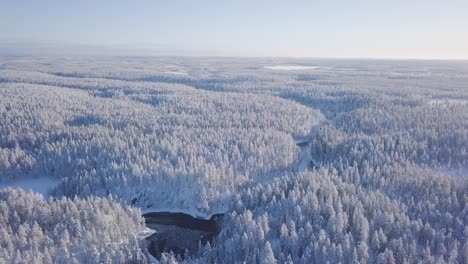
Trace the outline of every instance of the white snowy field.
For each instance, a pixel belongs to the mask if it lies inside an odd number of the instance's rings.
[[[446,105],[465,104],[467,104],[468,102],[468,98],[433,98],[429,100],[429,103],[433,104]]]
[[[46,198],[48,198],[52,190],[59,185],[59,180],[46,177],[38,177],[40,178],[23,179],[19,180],[15,180],[8,182],[0,183],[0,189],[11,188],[18,188],[22,189],[26,191],[30,191],[41,194]]]
[[[314,66],[310,66],[292,65],[278,65],[274,66],[265,66],[264,68],[268,69],[277,70],[304,70],[315,69],[319,69],[322,67]]]
[[[135,57],[33,57],[15,58],[3,57],[0,69],[0,194],[0,262],[13,263],[17,260],[40,259],[45,263],[152,261],[141,235],[146,232],[141,214],[156,211],[183,212],[204,218],[225,212],[222,231],[216,240],[178,261],[190,263],[258,263],[266,253],[281,263],[345,263],[351,260],[362,263],[463,263],[468,261],[468,177],[467,173],[468,161],[468,61],[417,61],[183,58]],[[18,188],[44,194],[40,196],[5,187]]]
[[[167,71],[163,73],[167,74],[180,75],[186,75],[189,73],[178,71]]]

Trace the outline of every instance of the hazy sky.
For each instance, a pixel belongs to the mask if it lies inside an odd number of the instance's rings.
[[[137,50],[169,55],[259,56],[401,58],[437,58],[468,59],[468,0],[358,0],[300,1],[286,0],[280,1],[232,0],[152,1],[86,0],[74,1],[30,0],[0,0],[0,43],[41,43],[44,47],[65,44],[96,46],[125,50]]]

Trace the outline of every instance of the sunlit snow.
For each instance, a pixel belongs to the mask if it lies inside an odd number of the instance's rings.
[[[41,193],[44,197],[48,197],[51,190],[57,186],[61,182],[58,180],[46,177],[39,177],[41,178],[27,179],[23,179],[10,182],[0,183],[0,189],[3,189],[8,187],[15,188],[20,188],[26,191],[30,190],[36,193]]]
[[[351,260],[363,263],[401,263],[424,262],[463,263],[467,223],[465,206],[468,160],[468,94],[466,90],[468,65],[448,62],[274,59],[126,58],[126,64],[119,58],[76,58],[72,60],[53,57],[20,61],[3,57],[0,81],[0,216],[0,234],[7,234],[6,259],[14,263],[30,263],[33,256],[46,263],[100,263],[129,259],[132,255],[152,261],[143,243],[141,252],[137,241],[151,234],[140,214],[147,212],[183,213],[210,221],[213,214],[224,214],[222,229],[209,246],[190,252],[193,261],[200,263],[254,263],[267,253],[277,259],[276,263],[336,263]],[[55,199],[44,200],[41,196],[25,193],[23,189],[48,195],[52,188]],[[36,253],[35,241],[49,241],[42,252]],[[174,248],[183,253],[183,247],[173,243]],[[34,179],[34,175],[46,175],[50,177]],[[15,261],[19,256],[26,261]]]
[[[189,73],[177,71],[165,71],[167,72],[163,72],[167,74],[180,75],[186,75]]]
[[[265,66],[264,68],[268,69],[277,70],[287,70],[285,71],[294,70],[302,70],[315,69],[319,69],[322,67],[316,66],[310,66],[292,65],[277,65],[275,66]]]

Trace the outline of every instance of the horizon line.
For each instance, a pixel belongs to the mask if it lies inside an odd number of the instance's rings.
[[[53,57],[77,56],[120,57],[159,57],[202,58],[223,58],[230,59],[234,58],[255,59],[304,59],[327,60],[360,60],[417,61],[447,61],[468,62],[468,57],[457,58],[449,57],[416,57],[394,56],[314,56],[307,55],[303,56],[297,55],[255,55],[245,54],[241,55],[227,54],[219,54],[220,52],[216,52],[204,51],[177,49],[172,50],[165,48],[158,49],[159,44],[143,44],[145,47],[139,45],[117,44],[99,44],[71,43],[52,41],[22,41],[0,40],[0,48],[8,51],[0,50],[0,57],[42,56]],[[47,50],[47,46],[53,45],[57,48],[61,48],[62,50],[53,49]],[[27,51],[25,45],[33,49]],[[100,49],[104,53],[99,53]]]

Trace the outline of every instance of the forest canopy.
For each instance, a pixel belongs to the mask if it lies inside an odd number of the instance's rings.
[[[141,236],[146,230],[141,212],[167,210],[182,211],[205,216],[221,212],[225,214],[221,232],[215,240],[184,258],[166,251],[160,262],[213,263],[459,263],[468,263],[468,92],[468,64],[464,62],[431,61],[325,60],[124,57],[80,58],[4,58],[0,67],[0,187],[0,262],[15,263],[33,260],[44,263],[154,262]],[[49,179],[56,184],[41,194],[6,187],[36,179]]]

